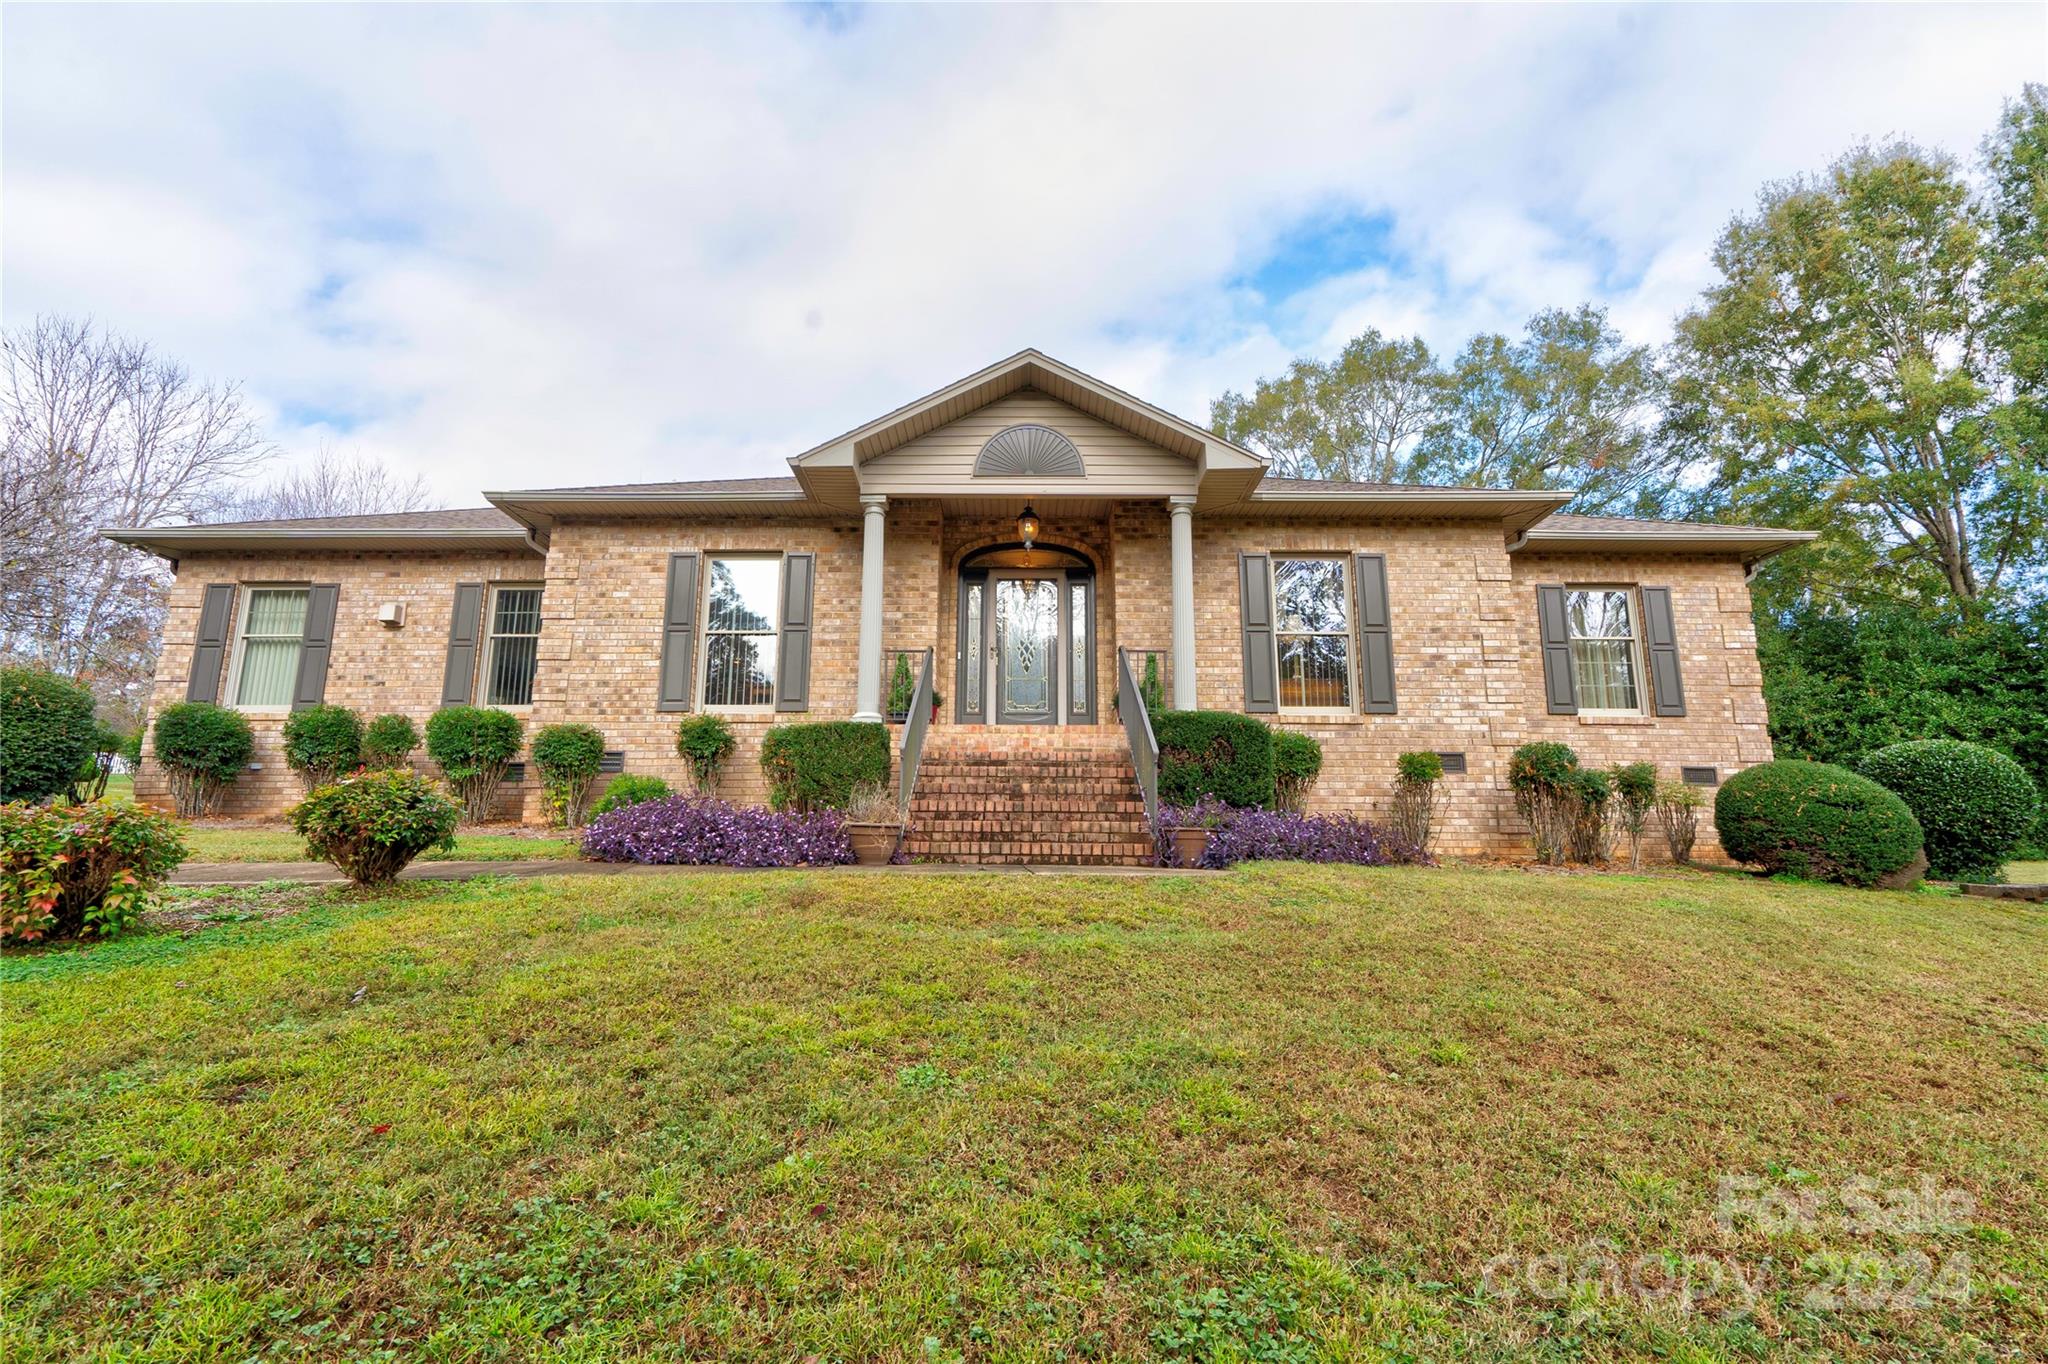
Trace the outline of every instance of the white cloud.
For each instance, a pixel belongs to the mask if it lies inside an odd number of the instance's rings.
[[[1453,347],[1474,327],[1514,328],[1535,307],[1598,299],[1632,335],[1655,341],[1706,279],[1712,237],[1767,179],[1818,168],[1856,139],[1898,133],[1967,154],[2022,79],[2041,78],[2048,20],[2038,8],[866,9],[839,25],[757,8],[11,9],[4,58],[4,303],[10,321],[42,309],[94,314],[214,375],[244,379],[288,448],[313,449],[322,411],[360,414],[342,444],[424,472],[453,501],[487,487],[780,471],[783,457],[1013,349],[1036,344],[1199,420],[1210,396],[1276,370],[1303,338],[1325,353],[1368,324]],[[1399,262],[1349,263],[1290,300],[1257,300],[1237,284],[1296,223],[1332,208],[1385,218]]]

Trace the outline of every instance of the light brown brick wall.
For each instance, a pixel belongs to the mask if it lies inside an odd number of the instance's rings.
[[[1400,752],[1423,749],[1466,752],[1469,772],[1447,778],[1439,819],[1441,850],[1460,854],[1519,851],[1527,842],[1506,785],[1507,761],[1517,745],[1541,739],[1568,742],[1588,767],[1652,760],[1665,778],[1676,779],[1680,765],[1712,765],[1726,775],[1771,757],[1743,572],[1733,560],[1702,557],[1509,555],[1498,529],[1457,522],[1380,524],[1196,519],[1197,650],[1199,701],[1204,708],[1240,709],[1243,690],[1237,571],[1238,552],[1384,553],[1387,564],[1398,714],[1275,716],[1275,724],[1313,735],[1324,745],[1325,765],[1311,807],[1382,816],[1390,799]],[[1567,582],[1670,587],[1688,709],[1686,717],[1611,719],[1546,714],[1535,609],[1535,585]],[[1701,853],[1716,853],[1710,820],[1702,818]],[[1645,840],[1646,856],[1663,852],[1660,837]]]
[[[186,696],[202,599],[207,584],[336,583],[340,588],[326,694],[328,701],[358,709],[367,718],[387,712],[407,714],[421,727],[439,704],[456,582],[540,582],[540,559],[520,554],[330,553],[300,556],[189,556],[180,564],[168,598],[163,648],[151,690],[150,716]],[[231,816],[277,815],[300,797],[300,783],[283,762],[279,739],[286,712],[250,712],[257,743],[254,771],[247,771],[224,793],[220,813]],[[152,738],[145,738],[143,767],[135,785],[139,800],[169,804],[168,784],[153,759]],[[378,604],[393,601],[405,605],[405,625],[394,630],[375,621]]]
[[[1669,778],[1681,764],[1713,765],[1726,775],[1770,756],[1746,585],[1733,560],[1674,556],[1508,555],[1498,528],[1461,522],[1369,524],[1203,517],[1195,519],[1198,697],[1204,707],[1235,710],[1243,703],[1237,567],[1239,551],[1387,555],[1399,714],[1277,717],[1324,742],[1326,760],[1314,807],[1384,814],[1399,752],[1417,749],[1465,751],[1470,771],[1448,778],[1440,847],[1451,853],[1512,852],[1525,844],[1505,783],[1507,757],[1517,745],[1539,738],[1569,742],[1590,766],[1649,759]],[[740,739],[721,790],[734,801],[766,799],[757,758],[761,734],[773,723],[850,717],[854,708],[861,541],[858,517],[827,521],[582,520],[557,527],[546,563],[540,666],[528,730],[560,720],[595,723],[633,771],[688,784],[673,743],[678,716],[655,709],[667,556],[676,551],[811,551],[818,556],[809,712],[729,716]],[[540,580],[537,562],[520,556],[328,554],[302,557],[189,558],[174,586],[154,705],[183,698],[201,595],[207,582],[322,581],[343,584],[328,698],[364,712],[401,711],[422,724],[438,703],[449,614],[455,582]],[[1671,588],[1688,703],[1687,717],[1619,721],[1545,714],[1533,588],[1545,582],[1614,582]],[[1114,727],[1115,646],[1170,649],[1168,522],[1164,501],[1122,503],[1107,518],[1046,517],[1045,540],[1080,547],[1098,562],[1098,723]],[[939,725],[954,723],[957,561],[972,548],[1015,538],[1008,519],[948,517],[934,501],[903,500],[888,509],[885,648],[935,648],[936,687],[948,697]],[[256,716],[262,771],[246,774],[224,806],[229,814],[276,814],[298,795],[276,751],[281,715]],[[406,601],[406,627],[388,631],[372,619],[377,602]],[[163,798],[161,775],[147,762],[138,793]],[[540,815],[529,788],[514,799],[530,819]]]

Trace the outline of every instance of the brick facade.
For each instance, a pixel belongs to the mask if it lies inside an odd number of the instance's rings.
[[[1376,815],[1385,810],[1398,753],[1415,748],[1465,752],[1469,772],[1448,778],[1440,847],[1451,853],[1509,852],[1524,843],[1505,785],[1506,758],[1516,745],[1539,737],[1569,742],[1589,765],[1650,759],[1670,778],[1681,763],[1717,767],[1723,776],[1770,756],[1744,573],[1736,558],[1665,554],[1602,556],[1508,553],[1500,526],[1480,521],[1308,521],[1224,513],[1195,518],[1198,697],[1205,708],[1239,708],[1243,689],[1238,597],[1239,552],[1384,553],[1387,563],[1398,713],[1274,717],[1323,741],[1327,759],[1312,805]],[[422,723],[437,705],[455,583],[544,581],[539,666],[528,729],[567,719],[596,724],[630,770],[688,784],[673,743],[677,716],[656,709],[666,562],[673,551],[810,552],[818,556],[808,714],[732,714],[740,741],[721,792],[740,802],[766,798],[757,758],[761,733],[774,722],[847,718],[854,710],[861,557],[861,522],[851,516],[751,520],[626,517],[567,519],[554,528],[545,560],[516,554],[321,553],[297,557],[190,555],[178,567],[152,709],[184,697],[201,596],[207,583],[338,582],[342,589],[326,698],[370,714],[399,710]],[[1567,581],[1671,588],[1688,709],[1686,717],[1610,719],[1545,714],[1534,587]],[[1171,642],[1168,516],[1163,498],[1118,502],[1104,515],[1044,513],[1044,540],[1077,548],[1097,563],[1097,725],[1114,728],[1115,646],[1168,650]],[[934,648],[942,730],[955,724],[957,563],[973,549],[1015,538],[1008,519],[949,514],[939,499],[892,499],[887,518],[884,647]],[[296,798],[297,785],[276,752],[282,714],[256,715],[260,764],[227,794],[224,814],[275,814]],[[167,795],[158,769],[146,761],[137,795],[158,801]],[[385,600],[407,604],[403,628],[378,625],[374,609]],[[527,818],[540,817],[530,786],[511,799]]]

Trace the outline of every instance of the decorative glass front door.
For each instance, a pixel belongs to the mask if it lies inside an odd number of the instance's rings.
[[[1061,603],[1058,576],[1040,579],[1001,577],[994,579],[994,640],[995,718],[1001,723],[1054,723],[1058,717],[1057,669],[1059,658]]]

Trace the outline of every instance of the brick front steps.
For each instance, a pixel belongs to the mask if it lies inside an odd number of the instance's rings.
[[[1117,726],[1031,727],[951,726],[928,735],[911,811],[908,850],[913,858],[975,865],[1046,864],[1081,866],[1144,866],[1153,862],[1153,846],[1123,733]]]

